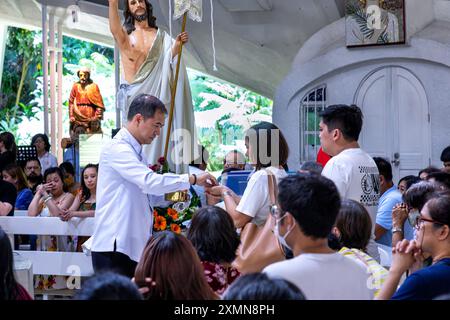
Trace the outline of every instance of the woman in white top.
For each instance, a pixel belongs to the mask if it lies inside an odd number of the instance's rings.
[[[46,134],[37,134],[32,137],[31,144],[36,147],[37,151],[38,158],[41,164],[41,174],[44,174],[47,169],[58,166],[56,157],[50,153],[50,145],[49,140]]]
[[[255,171],[250,178],[242,198],[238,196],[230,189],[225,186],[218,186],[207,189],[207,192],[213,196],[223,198],[226,210],[232,218],[236,228],[241,228],[250,221],[258,225],[263,225],[269,214],[271,202],[270,201],[268,183],[268,171],[274,175],[278,184],[281,178],[287,176],[285,169],[289,153],[289,149],[286,140],[278,127],[271,123],[266,122],[262,122],[250,128],[246,134],[245,143],[247,150],[246,154]]]
[[[36,193],[29,207],[28,212],[28,216],[35,216],[39,215],[44,216],[48,216],[61,217],[70,206],[74,200],[74,196],[72,194],[65,191],[65,187],[63,181],[62,171],[57,167],[53,167],[46,170],[44,174],[44,184],[39,185],[36,190]]]

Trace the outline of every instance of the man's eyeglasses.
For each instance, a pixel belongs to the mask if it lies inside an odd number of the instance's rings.
[[[446,223],[439,222],[431,219],[424,218],[420,216],[418,216],[415,221],[414,226],[415,229],[418,230],[420,229],[423,223],[424,222],[428,222],[443,226],[444,225],[446,225]]]

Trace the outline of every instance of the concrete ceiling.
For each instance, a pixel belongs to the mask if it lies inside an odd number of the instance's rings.
[[[187,29],[190,35],[190,40],[187,46],[186,61],[188,66],[247,88],[271,98],[277,86],[289,71],[293,59],[304,42],[321,28],[339,19],[344,13],[344,0],[214,0],[214,21],[216,52],[218,72],[212,70],[213,61],[211,39],[210,1],[204,0],[203,5],[203,21],[199,23],[188,20]],[[41,27],[41,3],[47,3],[50,12],[54,10],[56,16],[64,18],[67,6],[77,3],[81,9],[80,25],[71,29],[64,22],[63,29],[65,34],[112,46],[113,40],[108,27],[108,0],[88,0],[84,1],[68,0],[0,0],[0,21],[17,26]],[[169,2],[165,0],[150,0],[154,8],[154,14],[157,18],[157,24],[168,31],[169,13]],[[179,33],[181,21],[173,21],[173,35]]]

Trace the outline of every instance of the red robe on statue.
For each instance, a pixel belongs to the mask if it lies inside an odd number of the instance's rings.
[[[105,109],[99,87],[94,83],[87,84],[84,87],[78,82],[73,85],[70,95],[69,102],[69,114],[71,126],[71,130],[75,127],[80,125],[85,127],[88,133],[101,133],[100,122],[103,118],[103,113]]]

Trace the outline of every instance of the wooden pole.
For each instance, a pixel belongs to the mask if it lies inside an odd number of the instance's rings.
[[[174,111],[175,99],[179,74],[179,70],[180,68],[182,51],[183,47],[183,43],[181,43],[180,50],[178,54],[178,58],[175,76],[173,88],[171,94],[171,102],[169,114],[168,125],[167,135],[166,137],[164,153],[164,157],[167,162],[167,156],[170,138],[171,129],[172,125]],[[181,32],[184,32],[186,27],[187,13],[186,11],[183,16],[182,28]]]

